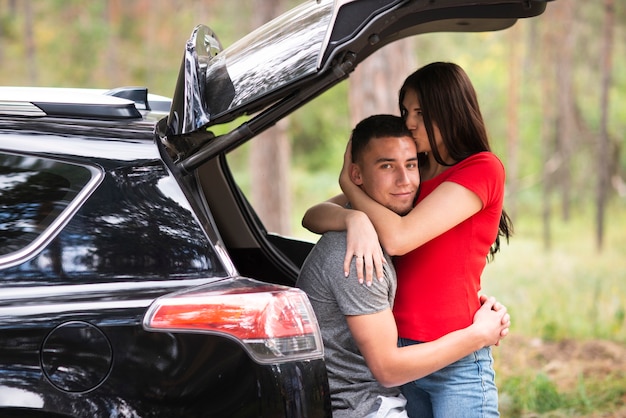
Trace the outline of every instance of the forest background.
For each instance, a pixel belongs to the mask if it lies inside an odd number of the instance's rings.
[[[493,146],[507,168],[507,195],[505,205],[515,224],[515,235],[484,271],[484,292],[495,295],[508,306],[513,318],[512,334],[494,351],[503,417],[626,416],[626,159],[623,148],[626,132],[626,4],[618,0],[593,1],[557,0],[538,18],[521,21],[506,31],[474,34],[428,34],[392,44],[367,59],[348,80],[321,96],[263,135],[263,142],[256,140],[229,156],[229,163],[269,230],[316,240],[299,226],[305,208],[338,193],[337,178],[347,137],[354,122],[371,113],[397,113],[396,94],[404,78],[417,67],[432,61],[454,61],[466,69],[476,88]],[[291,0],[107,0],[85,2],[78,0],[0,0],[0,85],[112,88],[127,85],[146,85],[152,93],[172,96],[185,42],[196,24],[207,24],[218,34],[224,47],[299,1]],[[280,178],[286,181],[270,182],[267,178]],[[277,207],[261,206],[272,201]]]

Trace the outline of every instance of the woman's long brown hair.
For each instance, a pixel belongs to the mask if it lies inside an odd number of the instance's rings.
[[[443,62],[435,62],[422,67],[407,77],[399,93],[399,104],[402,116],[406,119],[407,111],[402,105],[407,91],[414,91],[417,95],[420,105],[425,128],[428,136],[434,158],[440,165],[452,165],[443,161],[437,149],[433,128],[433,123],[437,125],[449,156],[455,164],[474,154],[485,151],[491,151],[487,133],[478,102],[477,96],[471,81],[463,69],[456,64]],[[499,231],[495,241],[490,249],[489,256],[490,261],[500,248],[500,237],[505,237],[507,243],[513,232],[512,221],[503,208],[499,224]],[[423,154],[420,158],[420,163],[424,163],[426,158]]]

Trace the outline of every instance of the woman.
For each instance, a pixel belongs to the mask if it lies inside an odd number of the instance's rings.
[[[348,229],[348,242],[345,262],[346,270],[353,256],[357,256],[357,269],[365,269],[365,278],[371,277],[373,268],[378,274],[383,259],[380,247],[393,256],[398,278],[398,289],[394,305],[394,313],[402,346],[435,340],[446,333],[468,326],[479,307],[480,277],[488,257],[498,252],[500,235],[508,239],[512,231],[511,223],[503,208],[505,172],[502,164],[491,151],[475,91],[466,73],[457,65],[450,63],[433,63],[421,68],[407,78],[400,91],[399,102],[402,115],[416,142],[420,164],[421,190],[415,206],[406,216],[400,216],[376,203],[351,181],[349,175],[350,155],[347,149],[340,178],[340,185],[344,194],[312,208],[305,214],[303,225],[314,232]],[[490,348],[484,348],[434,374],[403,386],[403,392],[407,398],[409,415],[417,417],[484,417],[499,416],[493,364]],[[353,209],[345,209],[348,201]]]

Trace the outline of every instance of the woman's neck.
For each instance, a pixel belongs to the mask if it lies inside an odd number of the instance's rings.
[[[420,177],[422,181],[426,181],[431,179],[437,176],[447,170],[451,165],[442,165],[438,163],[432,153],[428,153],[428,157],[427,162],[420,167]]]

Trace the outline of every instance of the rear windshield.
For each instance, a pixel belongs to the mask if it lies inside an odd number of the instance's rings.
[[[63,222],[62,213],[77,204],[79,193],[85,190],[87,185],[95,180],[99,173],[97,169],[51,159],[5,153],[0,153],[0,256],[19,252],[40,241],[44,242],[53,232],[50,227],[54,224]]]

